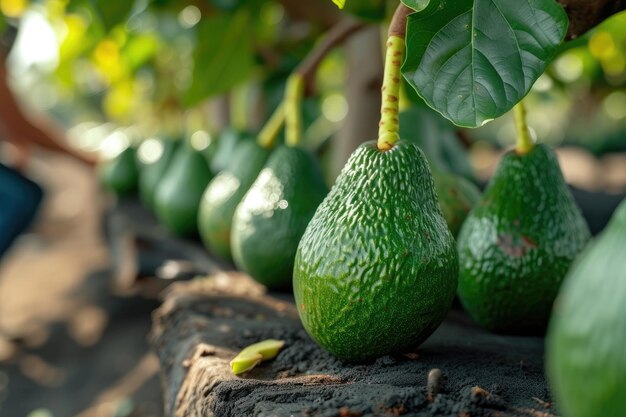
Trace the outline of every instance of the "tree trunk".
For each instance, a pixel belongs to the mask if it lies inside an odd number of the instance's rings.
[[[312,342],[301,326],[295,306],[288,295],[268,294],[263,287],[240,273],[222,273],[212,278],[174,284],[168,291],[163,304],[153,315],[154,325],[150,340],[160,360],[165,399],[165,415],[173,417],[310,416],[383,416],[418,415],[528,417],[532,416],[555,417],[544,405],[551,401],[543,371],[543,340],[535,338],[495,336],[474,326],[461,312],[452,312],[442,326],[417,352],[384,357],[366,364],[349,364],[336,359]],[[262,363],[245,375],[234,376],[228,362],[245,346],[269,338],[285,340],[285,346],[276,358]],[[485,390],[496,388],[493,394]]]

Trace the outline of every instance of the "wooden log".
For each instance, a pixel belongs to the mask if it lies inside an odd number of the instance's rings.
[[[308,416],[464,416],[552,416],[549,394],[543,371],[543,339],[495,336],[473,326],[461,312],[454,312],[429,340],[415,352],[394,356],[386,356],[368,364],[347,364],[331,356],[312,342],[300,325],[295,307],[289,295],[268,294],[262,287],[241,273],[223,273],[210,278],[172,285],[166,294],[164,304],[155,312],[151,343],[160,358],[165,399],[166,415],[179,417]],[[286,346],[273,361],[264,362],[241,378],[232,374],[228,363],[244,346],[269,338],[285,340]]]

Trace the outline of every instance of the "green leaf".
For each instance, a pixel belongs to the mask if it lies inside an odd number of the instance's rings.
[[[97,13],[107,31],[126,20],[134,6],[134,0],[114,1],[89,0],[93,8]]]
[[[3,14],[0,11],[0,35],[2,35],[6,27],[6,22]]]
[[[341,9],[343,9],[345,5],[346,1],[347,0],[331,0]]]
[[[242,6],[242,0],[210,0],[211,3],[216,9],[231,12],[235,10],[239,7]]]
[[[422,10],[427,7],[428,4],[430,0],[401,0],[403,4],[412,9],[416,11],[418,11]]]
[[[358,1],[352,1],[345,6],[345,11],[349,13],[370,21],[380,21],[384,19],[386,14],[386,4],[385,0],[360,0]]]
[[[192,106],[211,96],[226,92],[247,78],[253,68],[254,62],[251,25],[249,12],[243,8],[234,14],[213,16],[202,20],[199,25],[197,43],[194,53],[194,65],[192,82],[184,97],[185,105]]]
[[[122,55],[124,58],[125,62],[131,71],[135,71],[143,65],[144,65],[156,55],[159,46],[158,39],[154,34],[141,34],[136,36],[130,36],[123,49],[122,50]]]
[[[565,10],[553,0],[431,0],[425,9],[409,16],[407,28],[407,55],[403,68],[404,76],[430,106],[459,126],[476,127],[507,112],[526,95],[536,80],[544,71],[554,56],[567,31],[568,21]]]

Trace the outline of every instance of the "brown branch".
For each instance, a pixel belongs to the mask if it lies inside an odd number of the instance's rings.
[[[577,38],[609,17],[621,11],[626,10],[626,0],[557,0],[565,9],[569,17],[570,23],[567,39],[571,40]]]
[[[400,3],[395,11],[389,26],[388,35],[389,37],[396,36],[404,40],[406,36],[406,31],[407,19],[408,15],[414,11],[402,3]]]
[[[326,28],[332,27],[340,21],[343,15],[340,10],[328,0],[280,0],[280,2],[291,17],[297,20],[304,20],[321,25]]]
[[[306,93],[311,93],[314,89],[315,75],[318,67],[324,58],[337,46],[341,44],[353,34],[367,26],[364,22],[351,18],[345,18],[340,21],[334,26],[329,31],[323,40],[311,51],[300,65],[296,68],[295,73],[300,75],[304,80]]]

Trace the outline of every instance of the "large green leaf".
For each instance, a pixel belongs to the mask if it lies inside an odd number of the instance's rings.
[[[476,127],[507,112],[528,93],[533,84],[553,58],[567,31],[568,19],[562,7],[552,0],[431,0],[425,9],[409,16],[407,27],[407,55],[403,68],[403,75],[429,105],[459,126]]]
[[[231,12],[242,6],[245,2],[245,0],[210,0],[210,2],[215,8],[219,10]]]
[[[0,35],[2,35],[6,27],[6,22],[3,14],[0,11]]]
[[[194,62],[193,77],[191,85],[185,94],[185,103],[190,107],[211,96],[226,92],[247,78],[253,68],[254,62],[252,39],[253,33],[250,29],[251,24],[249,13],[246,9],[241,9],[233,14],[222,14],[204,19],[199,23],[197,44],[194,53]]]
[[[430,0],[401,0],[403,4],[404,4],[408,7],[414,10],[419,11],[425,8],[428,4]]]

